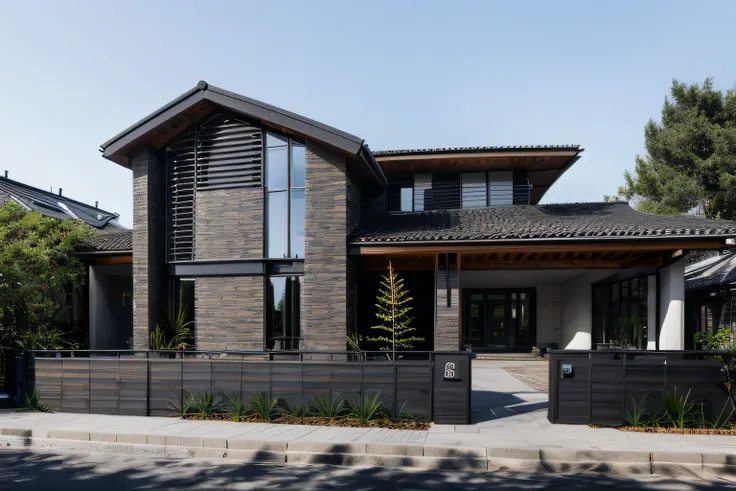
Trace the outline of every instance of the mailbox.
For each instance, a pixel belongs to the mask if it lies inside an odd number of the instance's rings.
[[[471,409],[471,360],[474,354],[466,352],[458,352],[456,353],[439,353],[434,355],[433,380],[433,421],[438,424],[470,424]]]

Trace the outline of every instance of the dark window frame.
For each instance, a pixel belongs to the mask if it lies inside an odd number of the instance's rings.
[[[634,315],[634,310],[638,311],[636,315],[640,321],[642,331],[637,337],[635,349],[646,350],[651,336],[657,333],[649,333],[649,308],[650,302],[658,300],[650,298],[649,291],[649,282],[650,274],[639,274],[608,281],[597,282],[591,285],[592,319],[592,341],[595,346],[609,347],[621,342],[621,320]]]
[[[264,205],[264,258],[275,259],[304,259],[303,257],[293,256],[292,251],[292,195],[294,190],[300,191],[304,191],[304,207],[306,210],[306,143],[275,131],[268,129],[264,129],[263,134],[263,171]],[[270,256],[269,251],[270,244],[269,235],[271,222],[269,214],[269,205],[270,195],[276,193],[286,193],[287,198],[286,201],[287,218],[286,231],[286,251],[287,255],[284,257],[274,257]],[[269,160],[269,148],[275,148],[268,146],[268,134],[272,134],[281,138],[286,139],[287,165],[287,169],[286,188],[280,189],[270,190],[268,184]],[[293,168],[292,149],[295,145],[305,148],[304,165],[305,183],[301,186],[292,186],[292,172]]]

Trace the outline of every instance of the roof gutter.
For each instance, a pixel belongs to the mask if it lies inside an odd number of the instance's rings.
[[[380,166],[375,159],[367,144],[363,143],[360,150],[359,155],[366,164],[378,181],[382,186],[387,186],[387,179],[385,175]]]
[[[727,239],[736,237],[736,233],[732,234],[695,235],[681,236],[627,236],[605,237],[575,237],[511,239],[467,239],[428,241],[352,241],[349,245],[356,246],[380,246],[397,245],[401,246],[406,245],[423,245],[427,246],[436,245],[522,245],[530,242],[539,243],[544,243],[599,242],[646,241],[655,241],[668,240],[675,241],[696,240]]]

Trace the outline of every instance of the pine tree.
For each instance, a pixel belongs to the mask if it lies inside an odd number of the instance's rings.
[[[384,331],[390,334],[367,338],[368,341],[389,343],[391,350],[395,352],[399,348],[412,349],[413,343],[424,341],[424,338],[417,337],[409,334],[417,330],[410,325],[413,319],[409,314],[412,309],[410,303],[413,299],[405,288],[403,280],[396,273],[390,261],[388,267],[388,274],[383,276],[376,305],[377,309],[376,315],[381,323],[371,328]]]

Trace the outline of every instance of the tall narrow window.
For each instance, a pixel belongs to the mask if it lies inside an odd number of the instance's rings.
[[[300,326],[300,304],[302,277],[296,276],[285,277],[281,276],[270,276],[267,283],[267,299],[266,320],[267,324],[266,341],[266,348],[273,350],[290,350],[299,348]]]
[[[266,165],[267,211],[266,256],[270,258],[304,258],[305,168],[305,148],[303,144],[291,140],[284,136],[268,133],[266,139]]]

